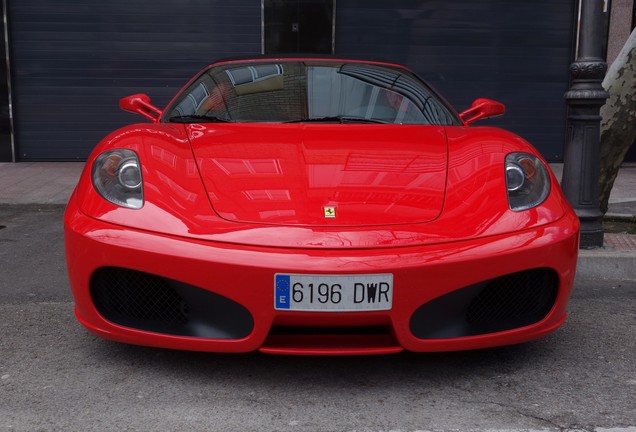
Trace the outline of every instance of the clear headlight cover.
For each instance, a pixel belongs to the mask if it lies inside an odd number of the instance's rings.
[[[505,168],[505,176],[507,191],[508,201],[510,209],[514,211],[521,211],[533,208],[542,203],[548,197],[550,190],[550,178],[547,168],[540,159],[533,155],[527,153],[517,152],[506,155]]]
[[[92,170],[92,179],[94,187],[103,198],[117,205],[133,209],[140,209],[143,205],[143,184],[140,164],[138,156],[134,151],[126,149],[119,149],[105,152],[98,156],[93,165]]]

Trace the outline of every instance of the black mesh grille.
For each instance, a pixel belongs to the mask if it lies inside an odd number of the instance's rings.
[[[469,336],[505,331],[537,323],[548,315],[557,298],[559,281],[557,275],[552,269],[538,268],[510,274],[462,288],[432,300],[419,307],[412,316],[410,323],[411,332],[417,337],[423,339],[433,339]]]
[[[470,305],[466,313],[466,320],[471,324],[480,324],[495,321],[509,320],[527,316],[536,316],[543,317],[548,313],[554,302],[556,295],[554,273],[546,269],[527,271],[505,276],[492,280],[489,285],[480,292]]]
[[[123,326],[158,333],[217,339],[239,339],[248,336],[253,329],[254,323],[250,312],[240,304],[208,290],[174,280],[138,271],[113,267],[106,267],[97,270],[92,276],[90,290],[96,309],[107,320]]]
[[[188,320],[187,308],[179,294],[168,283],[165,279],[150,274],[118,268],[106,268],[100,270],[94,279],[93,290],[94,298],[99,310],[106,318],[121,317],[150,321],[155,321],[168,324],[185,324]]]

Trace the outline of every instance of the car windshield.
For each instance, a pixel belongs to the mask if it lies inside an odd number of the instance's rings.
[[[391,66],[353,62],[307,61],[289,61],[253,62],[226,63],[210,67],[184,89],[167,110],[163,121],[187,123],[215,122],[315,122],[411,124],[436,125],[450,125],[458,123],[456,115],[420,80],[407,70]]]

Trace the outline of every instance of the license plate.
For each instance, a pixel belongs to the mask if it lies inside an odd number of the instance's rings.
[[[369,311],[390,310],[392,306],[393,284],[393,274],[335,275],[283,274],[276,274],[274,287],[275,305],[275,310],[310,311]]]

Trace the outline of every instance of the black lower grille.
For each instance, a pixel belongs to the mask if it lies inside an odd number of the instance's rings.
[[[466,320],[473,325],[481,325],[493,322],[498,322],[512,320],[517,320],[521,317],[535,317],[529,319],[532,321],[537,318],[543,318],[550,310],[556,298],[556,275],[548,270],[540,270],[528,271],[505,276],[493,280],[472,301],[466,313]]]
[[[558,277],[553,270],[544,268],[521,271],[460,289],[435,299],[419,307],[410,319],[411,332],[418,338],[429,339],[447,338],[478,335],[508,330],[534,324],[545,318],[552,308],[556,300],[558,291]]]
[[[188,320],[187,306],[182,298],[173,287],[171,287],[165,279],[146,273],[117,268],[105,268],[97,272],[93,278],[92,290],[95,303],[102,314],[106,317],[125,317],[149,322],[154,321],[165,324],[185,324]]]
[[[237,339],[247,337],[253,329],[253,319],[248,310],[241,305],[222,296],[200,288],[173,280],[150,274],[133,270],[113,267],[105,267],[96,271],[91,278],[90,291],[95,307],[104,318],[116,324],[142,330],[168,334],[219,339]]]

